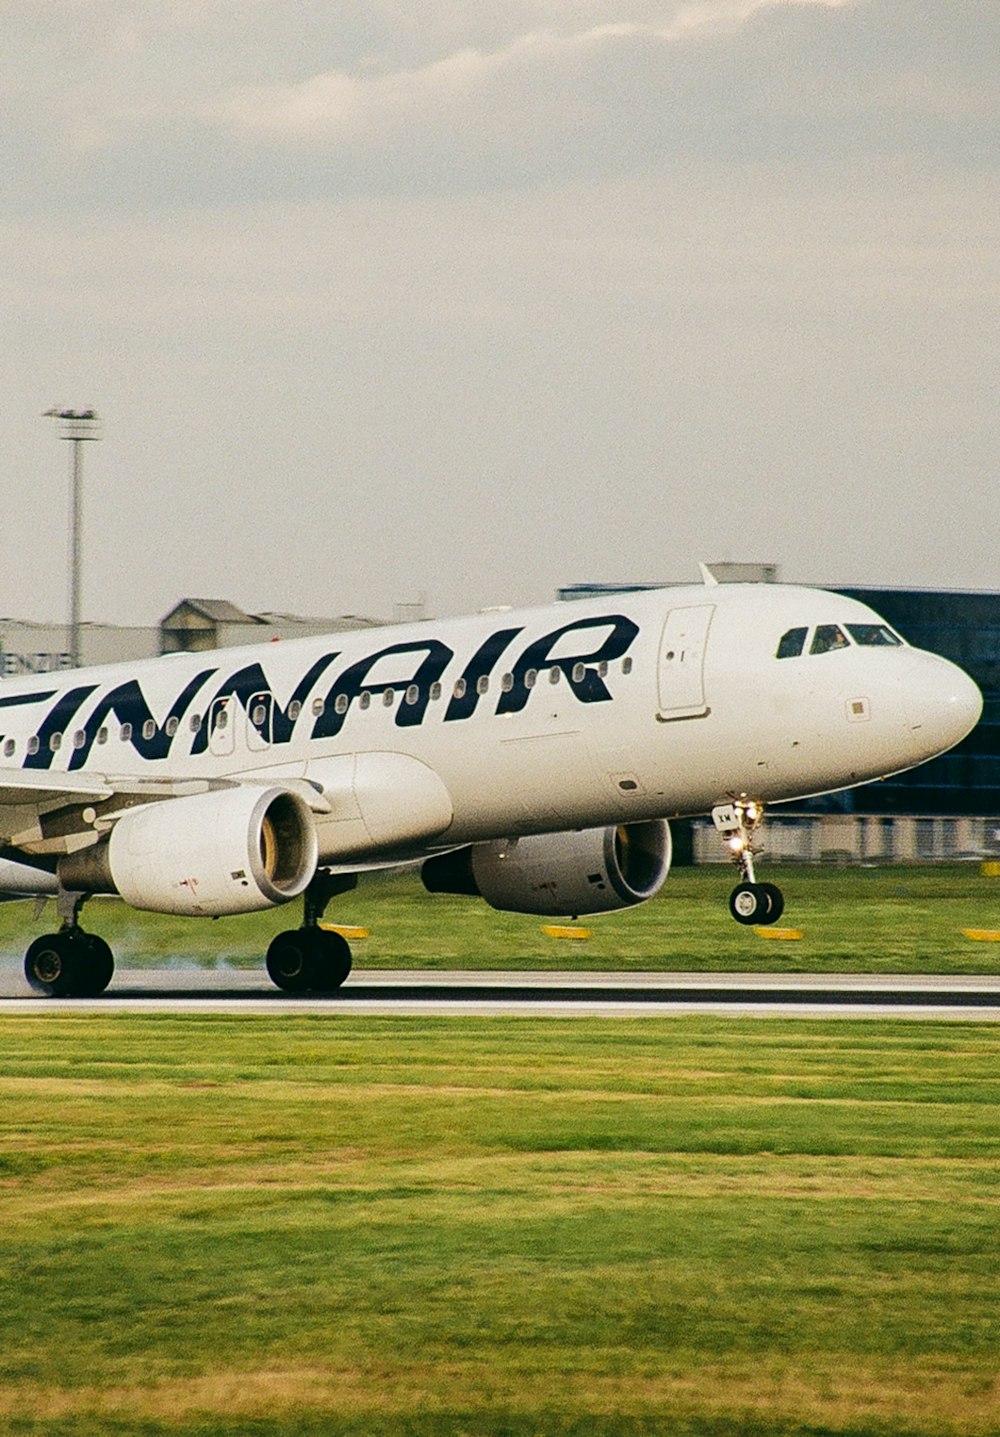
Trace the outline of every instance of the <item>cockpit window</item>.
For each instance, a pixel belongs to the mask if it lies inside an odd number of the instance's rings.
[[[889,626],[883,623],[876,624],[848,624],[847,629],[851,636],[858,645],[874,647],[879,646],[902,646],[903,641]]]
[[[810,648],[810,654],[822,654],[849,646],[849,641],[841,628],[836,624],[819,625],[815,632]]]
[[[807,627],[796,627],[786,632],[780,639],[775,656],[779,659],[798,656],[802,654],[804,648],[807,631]]]

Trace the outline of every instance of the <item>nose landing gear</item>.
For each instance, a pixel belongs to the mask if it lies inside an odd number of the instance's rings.
[[[729,907],[734,920],[745,925],[771,925],[781,917],[784,907],[784,899],[780,889],[774,884],[756,882],[754,855],[762,850],[754,841],[754,833],[763,821],[764,805],[743,795],[728,804],[716,806],[712,811],[713,822],[723,838],[740,873],[740,881],[729,896]]]

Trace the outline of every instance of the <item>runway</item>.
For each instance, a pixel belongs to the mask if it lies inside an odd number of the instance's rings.
[[[185,968],[117,969],[109,991],[95,999],[53,999],[34,996],[17,967],[0,965],[0,1015],[100,1012],[283,1015],[369,1015],[649,1017],[693,1013],[739,1016],[915,1018],[1000,1022],[1000,975],[902,975],[562,972],[426,971],[357,970],[335,995],[290,995],[273,988],[263,971]]]

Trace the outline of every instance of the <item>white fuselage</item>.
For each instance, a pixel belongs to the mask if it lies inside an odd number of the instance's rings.
[[[324,811],[317,814],[321,862],[358,866],[486,839],[708,812],[728,796],[747,794],[765,802],[789,800],[870,781],[923,762],[957,743],[978,721],[982,697],[965,673],[944,660],[896,641],[867,606],[831,592],[776,585],[683,586],[566,604],[150,660],[0,682],[0,809],[7,852],[57,853],[63,841],[79,847],[109,808],[78,801],[79,820],[45,824],[45,814],[64,814],[71,793],[105,779],[119,796],[129,783],[210,786],[221,781],[307,783],[322,795]],[[38,832],[22,822],[25,800],[18,783],[44,791]],[[783,636],[803,629],[802,651],[777,658]],[[816,634],[837,627],[845,642],[820,652]]]

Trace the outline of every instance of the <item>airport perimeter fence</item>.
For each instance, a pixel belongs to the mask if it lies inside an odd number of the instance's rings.
[[[770,811],[759,837],[770,861],[780,863],[840,863],[844,865],[984,861],[1000,863],[1000,818],[967,817],[881,816],[854,814],[797,815]],[[695,864],[725,863],[732,860],[711,820],[695,820],[692,826],[692,857]]]

